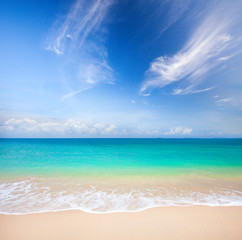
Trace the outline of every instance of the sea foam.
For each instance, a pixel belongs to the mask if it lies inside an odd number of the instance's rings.
[[[129,212],[140,211],[148,208],[166,206],[190,206],[194,205],[217,206],[242,206],[242,192],[232,187],[226,186],[212,186],[204,188],[194,188],[178,186],[174,187],[174,185],[167,187],[161,184],[128,184],[124,185],[120,184],[113,184],[102,186],[101,184],[89,183],[84,183],[76,181],[65,184],[56,180],[54,181],[39,178],[28,178],[26,179],[17,179],[9,181],[2,180],[0,184],[0,212],[3,214],[22,214],[68,210],[79,210],[87,212],[96,213],[123,212]]]

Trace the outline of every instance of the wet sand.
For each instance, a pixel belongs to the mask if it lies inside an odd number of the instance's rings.
[[[68,211],[19,215],[0,215],[0,240],[41,240],[45,239],[52,240],[76,240],[84,239],[103,240],[114,239],[118,240],[125,239],[157,240],[163,239],[198,240],[202,239],[221,240],[238,240],[242,239],[242,207],[217,207],[194,206],[190,207],[164,207],[154,208],[139,212],[127,213],[110,213],[102,214],[86,213],[79,211]]]

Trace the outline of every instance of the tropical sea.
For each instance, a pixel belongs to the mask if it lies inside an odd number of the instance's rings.
[[[21,214],[76,209],[88,212],[99,213],[138,211],[153,207],[166,206],[188,206],[195,205],[218,206],[242,206],[242,139],[0,139],[0,213],[7,214]]]

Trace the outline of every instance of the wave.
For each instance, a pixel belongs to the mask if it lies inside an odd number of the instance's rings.
[[[45,179],[30,178],[7,181],[5,180],[0,182],[0,213],[5,214],[15,214],[13,215],[56,211],[71,210],[79,210],[90,213],[132,212],[142,211],[149,208],[167,206],[191,206],[195,205],[214,206],[242,206],[242,192],[234,187],[207,184],[206,187],[194,187],[183,185],[173,185],[169,186],[160,184],[125,184],[127,185],[117,184],[104,185],[74,181],[76,182],[54,181],[49,181]]]

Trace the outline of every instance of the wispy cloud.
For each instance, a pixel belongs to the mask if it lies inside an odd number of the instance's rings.
[[[130,41],[130,42],[134,42],[139,37],[140,37],[146,33],[144,32],[148,29],[154,28],[154,24],[155,22],[159,22],[159,27],[155,34],[154,33],[153,39],[151,42],[150,40],[148,45],[153,43],[157,40],[175,23],[180,19],[189,7],[191,2],[191,0],[182,0],[184,1],[178,0],[156,1],[146,1],[137,1],[141,3],[138,5],[143,7],[138,8],[144,10],[141,8],[149,9],[152,5],[153,11],[144,18],[143,17],[144,23],[138,28],[138,32],[135,35]]]
[[[77,48],[81,48],[86,40],[90,34],[94,34],[98,29],[102,23],[109,7],[113,4],[113,0],[99,0],[91,1],[77,0],[71,7],[68,13],[63,20],[58,20],[53,27],[52,33],[50,36],[50,40],[48,44],[47,49],[53,51],[58,54],[62,54],[66,51],[74,50]]]
[[[216,87],[211,87],[203,89],[195,89],[193,90],[188,87],[189,88],[184,89],[178,88],[174,89],[172,93],[174,95],[183,95],[192,94],[204,92],[209,91],[215,88]]]
[[[218,100],[215,102],[220,103],[227,103],[233,101],[233,98],[225,98],[223,99]]]
[[[184,89],[178,88],[173,91],[174,94],[188,94],[211,90],[213,88],[207,88],[203,90],[195,90],[197,85],[201,82],[203,76],[223,61],[223,62],[229,59],[238,43],[238,38],[231,35],[230,30],[236,22],[237,10],[232,6],[227,10],[225,4],[221,4],[224,5],[216,8],[218,9],[209,12],[204,18],[202,22],[181,50],[171,57],[165,56],[158,57],[151,63],[149,68],[146,73],[146,78],[142,85],[140,92],[142,94],[146,94],[147,89],[162,88],[174,82],[182,81],[182,85],[187,85]]]
[[[80,89],[75,91],[69,92],[69,93],[62,96],[61,101],[63,101],[74,96],[75,95],[86,90],[90,89],[91,87],[92,86],[83,88]]]
[[[104,41],[105,38],[103,28],[105,18],[110,7],[115,2],[111,0],[94,0],[90,1],[78,0],[70,7],[70,10],[64,18],[59,18],[54,25],[48,39],[48,41],[46,49],[52,51],[58,55],[61,55],[63,62],[62,71],[65,71],[64,77],[67,86],[70,86],[67,91],[61,98],[62,101],[75,95],[81,92],[94,87],[101,83],[105,83],[112,84],[115,80],[115,73],[108,63],[108,52],[105,46]],[[68,69],[75,65],[75,74],[73,78],[73,72],[68,73]]]
[[[217,106],[220,107],[225,108],[229,108],[231,110],[242,111],[242,101],[240,96],[235,96],[235,97],[219,98],[221,99],[217,98],[216,103]]]
[[[173,1],[168,1],[163,3],[168,3],[170,6],[168,12],[167,11],[166,21],[164,21],[164,24],[156,37],[156,39],[158,38],[168,29],[179,19],[183,16],[184,12],[188,9],[191,2],[191,0],[182,0],[184,1],[178,0],[171,0]],[[160,9],[159,10],[160,12]]]
[[[191,134],[192,132],[192,128],[182,127],[174,127],[176,128],[171,128],[170,131],[164,133],[164,135],[182,135]]]
[[[106,62],[100,62],[96,59],[86,59],[86,61],[82,63],[80,63],[78,67],[77,76],[79,83],[79,89],[70,91],[62,96],[61,101],[63,101],[76,95],[77,94],[87,90],[95,87],[102,83],[112,84],[115,83],[115,72],[111,67],[106,64]]]

